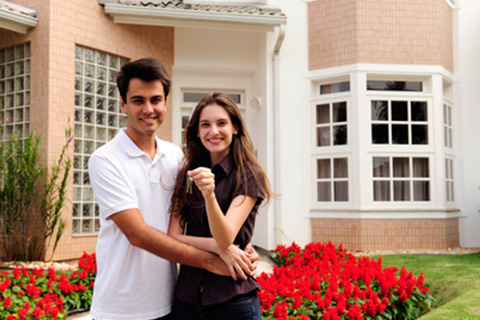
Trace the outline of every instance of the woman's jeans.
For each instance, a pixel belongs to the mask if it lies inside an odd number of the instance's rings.
[[[225,302],[212,305],[205,306],[188,304],[175,299],[172,311],[172,320],[195,320],[199,319],[210,320],[261,320],[260,307],[257,295],[257,291],[253,291],[250,293],[236,296],[230,300]]]

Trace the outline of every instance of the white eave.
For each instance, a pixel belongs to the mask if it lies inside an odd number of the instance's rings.
[[[115,3],[104,3],[105,12],[113,17],[115,23],[133,24],[163,26],[178,27],[226,29],[235,30],[267,31],[273,31],[275,27],[286,23],[286,17],[282,15],[262,15],[248,14],[236,12],[227,12],[192,10],[165,8],[161,8],[146,6],[134,6]]]
[[[36,15],[36,11],[13,3],[9,1],[0,1],[0,29],[4,29],[24,34],[28,31],[29,28],[34,27],[38,24],[38,18],[33,15]]]

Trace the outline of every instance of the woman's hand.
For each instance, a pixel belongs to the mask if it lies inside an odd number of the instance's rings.
[[[260,256],[259,255],[252,245],[250,243],[245,247],[244,251],[247,255],[252,265],[252,276],[256,274],[257,272],[258,265]]]
[[[187,175],[192,179],[201,192],[204,197],[207,197],[213,195],[215,190],[215,177],[209,168],[203,167],[199,167],[195,169],[187,171]]]
[[[235,280],[237,280],[237,276],[243,280],[247,279],[247,276],[253,276],[255,272],[255,267],[251,261],[251,255],[242,250],[237,246],[232,244],[228,248],[224,249],[218,248],[217,252],[218,254],[226,264],[231,276]]]

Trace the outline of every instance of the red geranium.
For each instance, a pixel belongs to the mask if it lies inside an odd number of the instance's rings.
[[[419,316],[429,307],[434,298],[428,294],[428,288],[423,285],[424,279],[423,274],[416,278],[403,267],[398,275],[398,269],[394,267],[382,268],[381,263],[381,258],[376,261],[367,257],[356,258],[341,247],[336,248],[333,244],[310,243],[302,249],[294,243],[289,247],[282,245],[278,246],[275,253],[280,265],[269,274],[264,273],[256,279],[263,288],[259,295],[263,319],[314,319],[333,320],[342,319],[365,320],[379,317],[391,319],[414,319]]]
[[[36,268],[30,271],[24,267],[15,267],[11,272],[0,271],[0,319],[15,320],[35,319],[36,320],[64,319],[67,315],[67,310],[89,308],[91,304],[91,300],[93,284],[96,274],[96,265],[95,254],[90,255],[85,253],[79,260],[79,270],[72,273],[69,277],[64,274],[57,276],[53,268],[49,268],[48,271]]]

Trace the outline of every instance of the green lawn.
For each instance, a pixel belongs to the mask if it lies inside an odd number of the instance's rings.
[[[403,265],[417,277],[423,271],[425,278],[425,283],[430,289],[430,293],[435,297],[436,301],[432,311],[420,318],[422,320],[461,320],[480,319],[480,252],[475,254],[457,255],[427,255],[423,254],[397,255],[383,255],[382,267],[392,266],[396,266],[400,269]],[[375,256],[375,261],[379,258]]]

